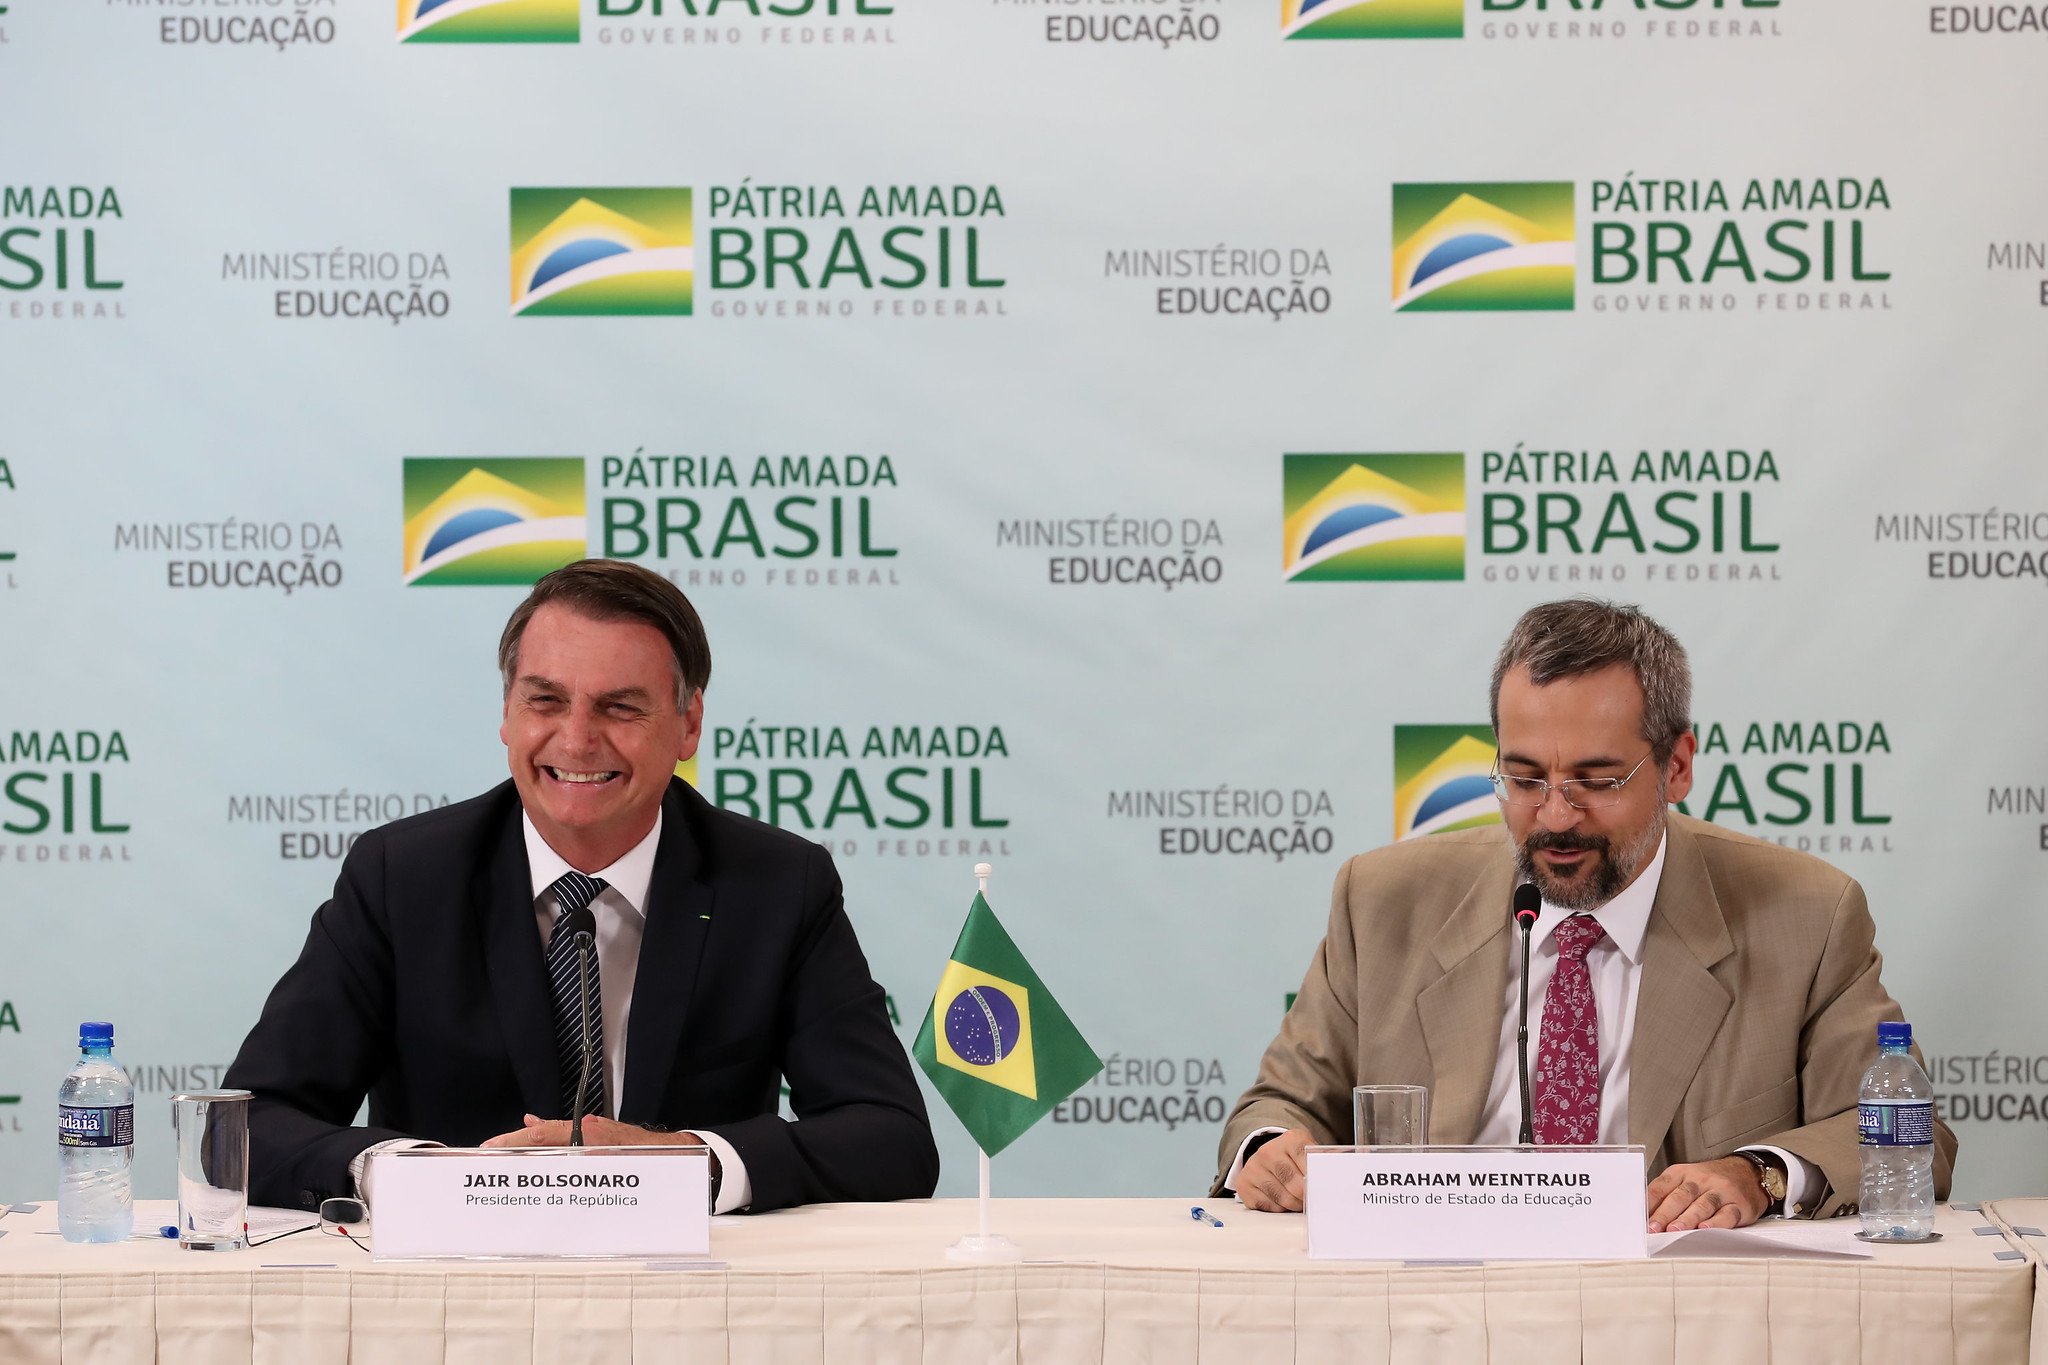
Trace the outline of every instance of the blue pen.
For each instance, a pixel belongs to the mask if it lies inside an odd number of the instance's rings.
[[[1220,1228],[1224,1226],[1222,1221],[1200,1206],[1192,1206],[1190,1210],[1190,1216],[1192,1220]]]
[[[159,1234],[162,1238],[171,1239],[179,1237],[179,1229],[174,1225],[162,1225],[159,1229]]]

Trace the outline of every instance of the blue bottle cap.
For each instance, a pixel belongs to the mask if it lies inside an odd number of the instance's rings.
[[[1912,1040],[1912,1032],[1910,1023],[1902,1022],[1882,1022],[1877,1025],[1878,1044],[1881,1049],[1889,1047],[1904,1048],[1910,1047]]]
[[[79,1033],[80,1047],[99,1046],[112,1046],[115,1030],[110,1022],[81,1022]]]

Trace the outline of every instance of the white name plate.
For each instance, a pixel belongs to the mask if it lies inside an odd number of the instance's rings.
[[[620,1147],[474,1149],[432,1148],[394,1149],[373,1156],[371,1246],[376,1259],[633,1259],[705,1257],[710,1248],[710,1165],[705,1147]]]
[[[1545,1259],[1596,1260],[1642,1258],[1646,1253],[1645,1165],[1642,1147],[1541,1148],[1531,1147],[1384,1147],[1380,1148],[1310,1148],[1307,1153],[1306,1207],[1309,1257],[1323,1259],[1456,1260]]]

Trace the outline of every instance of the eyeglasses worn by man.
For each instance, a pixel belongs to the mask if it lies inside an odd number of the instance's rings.
[[[1508,915],[1516,885],[1532,882],[1541,895],[1529,983],[1532,1138],[1541,1145],[1641,1144],[1649,1155],[1648,1230],[1744,1226],[1767,1214],[1826,1216],[1855,1212],[1860,1171],[1856,1113],[1860,1077],[1876,1056],[1875,1024],[1903,1017],[1881,982],[1874,926],[1858,883],[1816,858],[1670,812],[1694,781],[1689,662],[1675,637],[1635,608],[1582,599],[1537,606],[1518,622],[1497,657],[1491,688],[1502,826],[1432,834],[1351,858],[1337,876],[1328,927],[1294,1004],[1222,1135],[1214,1194],[1230,1191],[1255,1210],[1301,1210],[1307,1145],[1350,1142],[1352,1086],[1400,1082],[1429,1086],[1431,1143],[1512,1145],[1522,1118],[1516,1060],[1520,942]],[[1952,1131],[1936,1123],[1935,1186],[1946,1198],[1957,1145]]]

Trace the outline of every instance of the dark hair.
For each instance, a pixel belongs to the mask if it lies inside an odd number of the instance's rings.
[[[1691,675],[1686,653],[1673,634],[1636,607],[1586,597],[1538,605],[1520,617],[1496,658],[1491,681],[1491,716],[1497,736],[1499,727],[1499,694],[1505,675],[1519,664],[1527,667],[1532,681],[1539,686],[1627,663],[1643,691],[1642,737],[1650,743],[1659,764],[1667,761],[1678,739],[1690,730]]]
[[[709,685],[711,659],[706,633],[697,612],[679,588],[664,577],[638,565],[618,560],[584,559],[555,570],[542,577],[508,619],[499,643],[498,662],[507,694],[515,678],[521,637],[536,610],[553,602],[597,621],[638,621],[658,629],[669,644],[675,666],[678,712],[687,708],[691,694]]]

